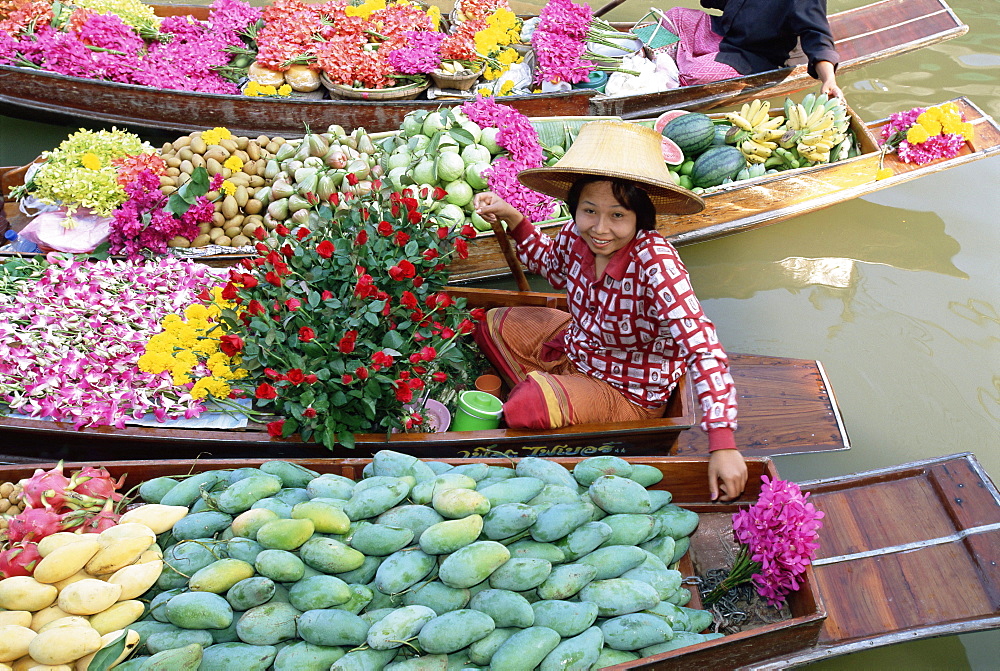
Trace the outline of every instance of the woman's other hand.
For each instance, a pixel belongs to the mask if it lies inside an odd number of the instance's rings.
[[[831,98],[836,97],[845,100],[843,92],[837,84],[834,65],[828,61],[819,61],[816,65],[816,70],[821,86],[820,90]]]
[[[496,220],[506,223],[509,231],[515,228],[524,218],[521,213],[496,194],[488,191],[477,194],[473,201],[475,211],[486,221],[492,225]]]
[[[748,477],[746,463],[741,453],[735,449],[722,449],[711,452],[708,470],[709,481],[710,501],[730,501],[736,499],[742,494]]]

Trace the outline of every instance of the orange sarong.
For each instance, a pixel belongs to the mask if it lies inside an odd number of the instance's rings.
[[[559,351],[557,342],[570,321],[570,314],[556,309],[539,307],[508,307],[489,310],[485,321],[480,323],[475,337],[487,357],[512,389],[504,405],[504,415],[507,425],[512,428],[537,429],[557,428],[575,424],[632,421],[662,417],[666,407],[647,409],[632,402],[606,382],[579,372],[565,354]]]

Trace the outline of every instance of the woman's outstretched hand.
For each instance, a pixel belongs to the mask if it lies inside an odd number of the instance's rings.
[[[722,449],[711,452],[708,470],[709,481],[710,501],[730,501],[739,497],[743,492],[748,476],[745,461],[741,453],[735,449]]]
[[[820,84],[820,92],[825,94],[830,98],[836,97],[845,100],[843,92],[837,84],[834,65],[828,61],[819,61],[816,65],[816,70]]]
[[[475,211],[486,221],[491,224],[497,221],[506,223],[509,231],[515,228],[525,217],[516,209],[496,194],[488,191],[477,194],[473,201]]]

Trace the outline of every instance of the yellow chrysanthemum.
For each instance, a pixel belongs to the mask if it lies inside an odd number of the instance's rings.
[[[493,91],[487,87],[481,87],[478,91],[479,96],[488,97],[493,95]]]
[[[272,85],[263,85],[259,87],[259,95],[270,95],[272,96],[277,94],[276,88]]]
[[[928,136],[940,135],[942,128],[942,121],[935,115],[932,116],[925,112],[917,118],[917,125],[921,126],[926,132]]]
[[[205,305],[198,303],[194,303],[186,308],[183,315],[189,320],[207,320],[208,316],[208,311]]]
[[[907,132],[906,137],[906,141],[911,144],[919,144],[929,140],[929,135],[926,129],[921,124],[914,124]]]
[[[158,352],[151,352],[147,351],[138,359],[138,366],[141,371],[153,374],[158,374],[170,369],[173,359],[169,354]]]
[[[225,180],[221,185],[220,190],[226,195],[234,195],[237,190],[237,186],[229,180]]]
[[[254,80],[250,80],[243,90],[243,95],[251,97],[255,97],[259,95],[259,84]]]
[[[441,11],[439,7],[432,5],[427,9],[427,15],[432,19],[433,25],[438,26],[440,25],[441,17]]]
[[[292,90],[291,86],[287,83],[280,86],[277,90],[277,94],[283,96],[288,96],[291,94]]]
[[[81,159],[81,164],[86,168],[90,170],[100,170],[102,167],[102,163],[99,157],[95,154],[91,152],[86,152]]]
[[[228,139],[232,138],[232,134],[227,128],[221,127],[216,127],[202,133],[202,139],[208,144],[219,144],[220,141],[224,139]]]
[[[876,181],[882,180],[893,176],[893,171],[888,168],[882,168],[877,171],[875,177]]]
[[[239,156],[233,155],[227,158],[223,164],[223,167],[227,168],[232,171],[235,172],[242,170],[244,163],[242,159]]]
[[[507,80],[500,86],[500,90],[498,91],[498,95],[503,96],[510,94],[514,88],[514,84],[513,80]]]
[[[960,129],[958,133],[964,137],[966,141],[971,142],[974,140],[975,133],[974,128],[972,124],[967,122],[962,122],[959,127]]]
[[[176,386],[180,386],[188,384],[192,381],[191,377],[187,372],[172,371],[172,383]]]

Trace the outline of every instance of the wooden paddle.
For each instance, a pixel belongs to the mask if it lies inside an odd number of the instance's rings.
[[[519,291],[531,291],[531,287],[528,281],[512,246],[507,233],[499,219],[494,218],[491,225],[497,241],[503,254],[507,264],[513,275]]]

